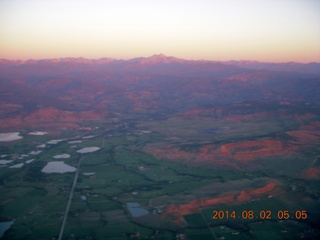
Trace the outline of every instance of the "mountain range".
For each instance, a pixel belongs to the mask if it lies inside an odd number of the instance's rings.
[[[133,118],[139,117],[148,118],[165,118],[172,115],[197,110],[204,113],[206,109],[223,108],[225,116],[241,109],[249,113],[253,113],[253,108],[244,108],[243,106],[254,103],[255,106],[277,106],[283,104],[302,104],[320,105],[320,63],[267,63],[251,61],[231,61],[225,62],[198,60],[185,60],[160,54],[145,58],[136,58],[128,60],[122,60],[107,58],[96,59],[76,58],[69,58],[34,60],[0,60],[0,123],[2,129],[26,126],[38,126],[42,124],[56,126],[75,126],[84,121],[92,121],[124,115],[129,115]],[[236,111],[234,105],[241,106]]]

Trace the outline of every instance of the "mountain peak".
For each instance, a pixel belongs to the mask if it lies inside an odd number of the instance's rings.
[[[155,54],[150,57],[151,58],[159,58],[164,59],[162,58],[167,58],[167,56],[161,53],[159,54]]]
[[[147,58],[145,58],[140,62],[143,64],[155,64],[164,63],[166,64],[174,62],[180,62],[184,60],[178,58],[172,57],[167,56],[161,53],[162,54],[155,54]]]

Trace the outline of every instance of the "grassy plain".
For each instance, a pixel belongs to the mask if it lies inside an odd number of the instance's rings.
[[[319,219],[319,180],[304,178],[300,173],[312,163],[319,152],[293,151],[292,155],[260,157],[251,162],[250,166],[237,164],[238,168],[228,168],[189,161],[179,161],[161,157],[145,150],[155,147],[168,145],[190,154],[199,154],[205,145],[216,145],[208,152],[218,150],[223,144],[244,141],[250,141],[275,138],[282,141],[286,136],[284,132],[296,128],[297,121],[281,118],[262,118],[237,121],[205,118],[198,119],[174,117],[167,120],[140,122],[136,124],[117,123],[118,126],[113,128],[109,125],[85,132],[79,131],[58,132],[43,136],[30,136],[25,134],[23,140],[3,144],[0,149],[0,154],[8,156],[1,159],[16,159],[10,164],[25,163],[21,168],[0,167],[1,186],[0,191],[0,216],[7,219],[15,219],[15,223],[5,234],[3,239],[57,239],[75,173],[44,173],[40,171],[49,161],[63,161],[67,164],[76,167],[80,158],[85,155],[75,152],[84,147],[96,146],[102,148],[95,152],[86,154],[81,164],[63,239],[73,238],[110,239],[184,239],[256,239],[293,239],[301,236],[310,237],[319,236],[319,232],[315,226]],[[275,190],[261,194],[252,195],[249,199],[242,201],[237,200],[242,190],[249,192],[266,185],[270,181],[278,182]],[[138,203],[150,213],[139,218],[132,217],[125,205],[130,202]],[[236,218],[212,219],[214,209],[238,213]],[[232,201],[205,206],[201,201],[227,196],[233,195]],[[263,210],[272,212],[272,220],[260,219],[259,213]],[[287,220],[279,219],[277,212],[288,210],[292,218]],[[308,214],[307,219],[297,219],[294,213],[298,210],[306,210]],[[251,209],[256,216],[252,219],[246,219],[240,214]],[[64,159],[54,159],[53,156],[67,152],[72,157]],[[52,139],[65,139],[57,144],[47,144]],[[43,149],[41,153],[34,155],[28,153],[39,149]],[[185,206],[182,211],[174,211],[169,209],[182,209],[178,206]],[[38,148],[39,144],[45,144],[46,148]],[[35,159],[30,164],[24,162],[31,159]],[[28,154],[23,159],[18,158],[23,154]],[[231,157],[225,161],[236,162]],[[69,141],[81,141],[70,145]],[[241,150],[247,152],[253,149]]]

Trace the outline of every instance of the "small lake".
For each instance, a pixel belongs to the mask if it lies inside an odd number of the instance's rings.
[[[0,238],[3,237],[4,233],[13,225],[14,221],[13,219],[13,221],[5,222],[0,222]]]
[[[28,160],[24,163],[28,164],[31,163],[36,159],[31,159],[29,160]]]
[[[149,214],[149,211],[141,207],[139,203],[135,202],[129,202],[128,204],[127,202],[127,207],[130,213],[133,217],[138,217],[143,216]]]
[[[83,148],[79,150],[76,151],[79,153],[87,153],[94,152],[100,149],[99,147],[86,147],[84,148]]]
[[[47,144],[51,144],[54,145],[66,140],[62,139],[59,139],[57,140],[51,140],[47,142]]]
[[[29,132],[29,136],[30,135],[40,136],[48,134],[48,132],[35,131],[33,132]]]
[[[76,168],[66,164],[62,161],[63,162],[56,161],[52,161],[54,162],[48,162],[47,164],[41,171],[45,173],[60,173],[75,172],[76,170]]]
[[[13,165],[8,168],[20,168],[25,164],[23,163],[19,163],[14,165]]]
[[[93,135],[89,135],[91,136],[85,136],[81,138],[83,139],[88,139],[96,137]]]
[[[0,160],[0,164],[7,164],[13,162],[13,160]]]
[[[0,133],[0,142],[5,142],[17,140],[24,138],[18,134],[21,134],[18,132],[12,132],[10,133]]]
[[[80,140],[75,140],[73,141],[69,141],[68,144],[72,144],[81,143],[83,142]]]
[[[28,153],[32,155],[37,155],[41,153],[43,151],[41,150],[34,150]]]
[[[95,172],[86,172],[82,174],[85,176],[91,176],[95,175]]]
[[[64,158],[70,158],[70,154],[67,154],[66,153],[62,154],[53,156],[53,158],[57,159]]]

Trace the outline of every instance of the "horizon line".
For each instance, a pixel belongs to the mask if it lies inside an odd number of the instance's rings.
[[[320,63],[320,60],[319,62],[313,61],[309,62],[287,61],[283,61],[279,62],[275,61],[267,61],[247,59],[233,60],[235,59],[225,60],[219,60],[197,59],[189,59],[166,55],[162,53],[157,53],[147,57],[141,56],[130,58],[121,58],[103,57],[93,58],[80,56],[76,57],[77,56],[69,57],[63,57],[41,58],[29,58],[25,59],[19,58],[14,59],[4,58],[0,58],[0,61],[22,62],[35,61],[54,60],[75,59],[94,60],[98,60],[107,59],[117,61],[127,61],[137,59],[148,59],[153,57],[172,58],[183,61],[197,61],[222,63],[235,62],[242,62],[263,63],[284,64],[292,63],[303,64],[305,64]]]

